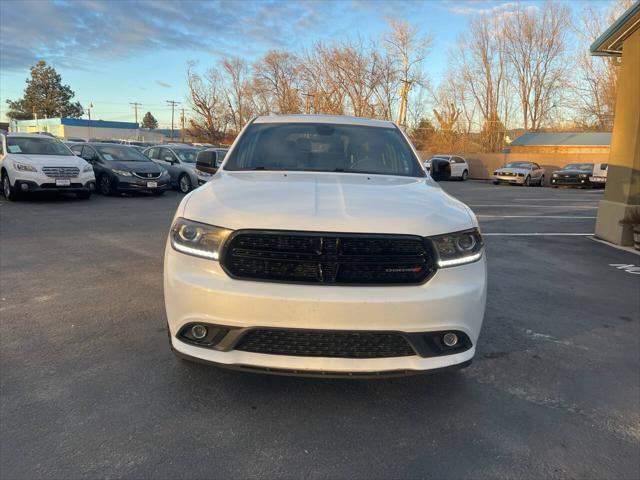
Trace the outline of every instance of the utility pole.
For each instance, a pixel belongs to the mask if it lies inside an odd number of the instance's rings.
[[[314,98],[315,96],[314,94],[303,92],[302,94],[305,98],[305,112],[306,114],[310,114],[310,105],[309,98]]]
[[[171,100],[167,100],[166,103],[171,106],[172,113],[171,116],[171,132],[170,136],[173,141],[174,121],[174,110],[177,105],[179,105],[180,102],[175,101]]]
[[[138,122],[138,107],[143,105],[141,103],[135,102],[130,102],[130,105],[132,105],[134,109],[135,115],[135,122],[137,126],[137,132],[136,139],[140,141],[140,126]]]
[[[180,116],[181,122],[181,142],[184,143],[184,139],[185,123],[185,108],[182,108],[181,111],[181,118]]]
[[[142,104],[137,102],[130,102],[130,105],[132,105],[134,109],[135,115],[135,123],[138,124],[138,107],[142,106]]]
[[[88,140],[91,140],[91,110],[93,107],[93,105],[91,101],[87,109],[88,115]]]

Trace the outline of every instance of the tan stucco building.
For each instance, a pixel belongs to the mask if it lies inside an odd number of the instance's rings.
[[[640,0],[630,8],[591,45],[591,55],[612,56],[622,56],[618,80],[618,88],[609,162],[608,178],[604,198],[599,205],[596,226],[596,235],[605,240],[622,245],[633,245],[631,228],[619,226],[619,221],[629,210],[640,208]]]

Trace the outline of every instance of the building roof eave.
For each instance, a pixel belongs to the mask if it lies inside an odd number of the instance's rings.
[[[624,41],[640,27],[640,1],[637,1],[628,9],[601,35],[594,41],[590,47],[591,56],[620,56],[622,53],[622,46]]]

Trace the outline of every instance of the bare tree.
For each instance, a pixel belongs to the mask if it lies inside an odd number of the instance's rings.
[[[429,53],[432,40],[429,35],[419,36],[416,28],[411,26],[406,22],[402,22],[392,19],[388,21],[390,30],[384,39],[390,56],[397,62],[400,75],[400,80],[401,98],[397,121],[400,125],[406,125],[409,93],[413,84],[418,83],[422,80],[421,72],[419,66]]]
[[[504,135],[504,126],[500,116],[506,117],[510,107],[510,96],[507,89],[508,85],[507,69],[500,23],[499,18],[483,15],[471,21],[468,34],[462,35],[458,40],[458,46],[454,54],[455,70],[455,75],[468,86],[468,93],[473,100],[478,110],[479,122],[483,131],[483,150],[488,151],[499,151],[502,147],[502,139]]]
[[[517,4],[512,12],[504,17],[501,33],[504,38],[503,48],[515,83],[525,130],[539,130],[550,112],[556,97],[566,85],[567,69],[568,63],[565,58],[566,44],[565,38],[571,11],[567,6],[551,0],[547,0],[540,8],[532,8]]]
[[[579,39],[582,47],[576,54],[577,60],[576,74],[572,83],[573,101],[572,105],[576,111],[576,123],[584,128],[610,132],[613,126],[613,118],[617,93],[617,84],[619,64],[618,57],[599,57],[591,56],[585,45],[589,45],[632,4],[633,0],[611,1],[608,14],[604,15],[596,9],[590,6],[584,9],[574,24],[574,32]]]
[[[235,133],[238,133],[253,114],[252,97],[249,66],[246,61],[240,58],[236,57],[234,58],[224,58],[222,61],[223,72],[225,76],[225,86],[224,90],[232,127]]]
[[[293,54],[286,51],[270,51],[259,61],[254,66],[254,87],[264,99],[268,99],[271,112],[280,114],[299,113],[301,109],[297,72],[297,59]]]
[[[226,133],[228,113],[226,109],[225,95],[220,76],[216,70],[210,68],[203,77],[195,71],[195,63],[191,62],[188,67],[187,76],[187,83],[189,91],[189,102],[193,111],[190,121],[189,133],[194,136],[206,138],[212,140],[218,140],[224,137]]]

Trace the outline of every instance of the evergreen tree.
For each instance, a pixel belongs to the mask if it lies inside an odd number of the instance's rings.
[[[154,116],[150,113],[152,112],[148,112],[143,116],[141,127],[144,128],[151,129],[155,129],[158,127],[158,123]]]
[[[72,103],[74,93],[68,85],[63,85],[60,76],[53,67],[49,66],[42,60],[31,68],[31,78],[27,79],[23,98],[18,100],[6,100],[10,110],[6,114],[9,119],[23,120],[34,118],[34,113],[40,118],[54,118],[58,117],[79,118],[83,113],[83,108],[79,102]]]

